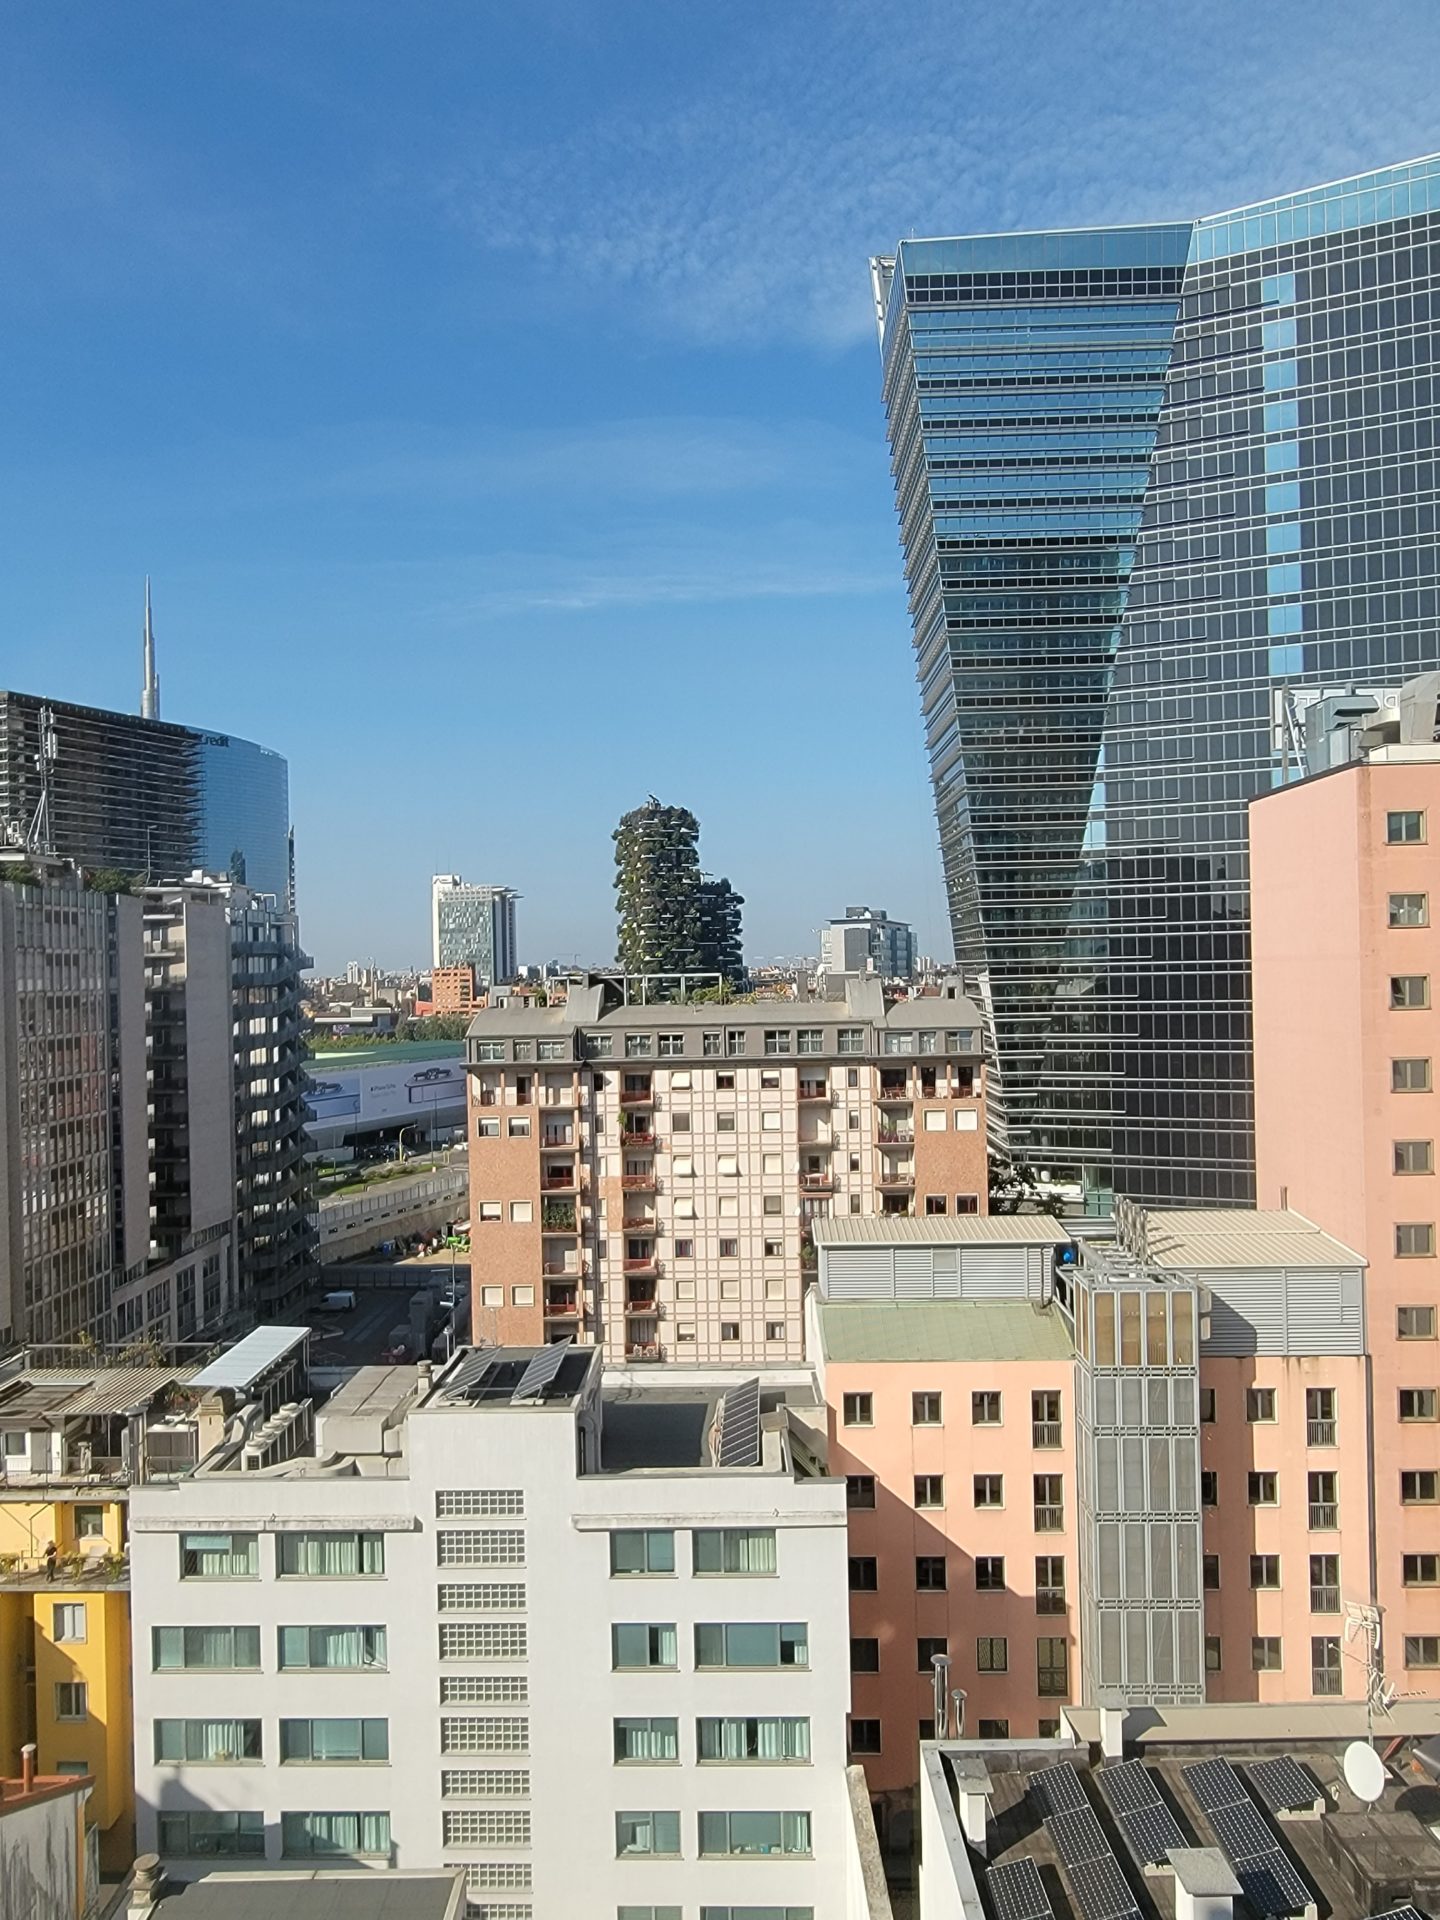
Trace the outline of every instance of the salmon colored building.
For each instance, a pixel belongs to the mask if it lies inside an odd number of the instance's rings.
[[[1374,1600],[1379,1606],[1384,1677],[1401,1695],[1440,1695],[1440,1285],[1436,1147],[1440,1127],[1440,932],[1435,925],[1440,887],[1440,748],[1428,742],[1433,723],[1420,743],[1387,745],[1253,802],[1250,829],[1258,1194],[1262,1205],[1295,1207],[1364,1254],[1368,1263],[1368,1378],[1351,1392],[1368,1394],[1373,1406]],[[1344,1599],[1371,1598],[1367,1569],[1347,1557]]]

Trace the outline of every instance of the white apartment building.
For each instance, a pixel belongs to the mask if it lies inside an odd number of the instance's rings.
[[[181,1877],[232,1860],[287,1868],[343,1860],[377,1868],[464,1867],[472,1913],[490,1920],[751,1920],[759,1912],[803,1920],[861,1915],[868,1805],[846,1768],[849,1644],[844,1483],[820,1476],[824,1415],[809,1371],[606,1375],[595,1348],[465,1349],[432,1379],[427,1368],[362,1368],[315,1413],[313,1451],[245,1469],[240,1448],[256,1420],[212,1397],[199,1407],[201,1429],[226,1436],[185,1479],[134,1489],[130,1508],[138,1841]],[[249,1338],[286,1342],[294,1331],[268,1327]]]
[[[432,876],[432,962],[435,969],[472,965],[477,985],[487,987],[515,978],[517,963],[516,932],[516,903],[520,896],[508,887],[468,883],[458,874]]]
[[[631,996],[639,981],[601,977],[571,989],[564,1005],[537,1007],[512,999],[480,1011],[467,1030],[473,1325],[487,1339],[522,1344],[564,1337],[604,1345],[609,1360],[750,1366],[797,1363],[804,1357],[803,1293],[814,1268],[813,1222],[828,1215],[984,1212],[988,1204],[980,1009],[956,993],[886,1004],[879,979],[849,978],[843,999],[728,1004],[653,1004]]]

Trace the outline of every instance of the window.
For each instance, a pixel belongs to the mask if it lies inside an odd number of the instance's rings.
[[[1036,1647],[1037,1667],[1037,1692],[1042,1698],[1066,1698],[1069,1691],[1068,1658],[1068,1641],[1062,1636],[1038,1638]]]
[[[1308,1476],[1308,1500],[1309,1514],[1308,1523],[1311,1530],[1334,1530],[1338,1524],[1338,1475],[1332,1471],[1311,1472]]]
[[[697,1722],[697,1760],[703,1764],[796,1764],[810,1761],[810,1721],[803,1717],[723,1717],[701,1717]]]
[[[1003,1556],[978,1556],[975,1561],[975,1585],[977,1591],[1005,1591],[1005,1562]]]
[[[1268,1387],[1251,1387],[1246,1390],[1246,1419],[1252,1423],[1273,1423],[1276,1419],[1276,1390]]]
[[[74,1509],[74,1529],[76,1539],[103,1538],[105,1530],[105,1510],[103,1506],[93,1505],[76,1505]]]
[[[610,1571],[612,1576],[669,1575],[675,1572],[674,1534],[672,1530],[641,1530],[623,1529],[610,1532]]]
[[[684,1035],[676,1033],[660,1033],[657,1038],[657,1052],[659,1057],[680,1057],[684,1051]]]
[[[1435,1229],[1433,1223],[1398,1223],[1395,1228],[1395,1252],[1398,1257],[1412,1258],[1433,1257],[1435,1252]]]
[[[636,1058],[650,1055],[652,1048],[651,1035],[630,1033],[624,1036],[624,1053],[627,1058]],[[648,1085],[643,1085],[637,1090],[649,1092]]]
[[[943,1555],[917,1556],[915,1560],[915,1584],[918,1591],[945,1591],[947,1587],[946,1559]]]
[[[612,1665],[615,1670],[674,1669],[679,1665],[676,1628],[673,1623],[652,1624],[640,1623],[612,1624]]]
[[[314,1719],[281,1719],[280,1724],[280,1758],[282,1763],[301,1763],[354,1764],[387,1762],[389,1758],[388,1723],[384,1718],[318,1718]]]
[[[260,1629],[256,1626],[204,1626],[200,1627],[156,1627],[152,1629],[152,1665],[154,1671],[259,1669],[260,1663]]]
[[[277,1535],[277,1574],[288,1577],[331,1578],[372,1577],[384,1574],[384,1535],[378,1532],[296,1532]]]
[[[740,1338],[740,1327],[738,1322],[720,1321],[720,1336],[722,1343],[731,1342],[738,1342]]]
[[[437,1537],[437,1565],[446,1568],[474,1568],[496,1566],[523,1566],[525,1562],[525,1536],[520,1528],[489,1528],[441,1529]]]
[[[347,1813],[288,1812],[281,1814],[282,1855],[287,1858],[346,1855],[372,1857],[388,1856],[391,1850],[390,1817],[386,1812]]]
[[[809,1855],[811,1851],[810,1814],[802,1811],[766,1812],[702,1812],[698,1816],[700,1856],[706,1857],[765,1855]]]
[[[673,1717],[646,1718],[616,1718],[613,1723],[614,1760],[618,1764],[657,1764],[678,1762],[678,1720]]]
[[[803,1623],[728,1623],[698,1623],[694,1629],[695,1661],[697,1668],[724,1668],[757,1669],[808,1666],[808,1627]]]
[[[927,1195],[925,1199],[925,1214],[929,1216],[945,1215],[946,1211],[946,1196]]]
[[[1002,1396],[998,1391],[972,1392],[971,1419],[973,1425],[1000,1425],[1002,1421]]]
[[[1032,1446],[1037,1449],[1058,1449],[1062,1444],[1062,1397],[1059,1392],[1041,1391],[1032,1393]]]
[[[979,1199],[977,1194],[971,1193],[956,1194],[955,1205],[956,1214],[977,1214],[979,1210]],[[960,1116],[957,1112],[956,1118],[958,1127]]]
[[[881,1753],[881,1722],[877,1719],[863,1719],[852,1716],[850,1721],[849,1746],[852,1755],[877,1755]]]
[[[1397,1338],[1403,1340],[1434,1339],[1436,1327],[1434,1306],[1419,1306],[1402,1306],[1397,1309]]]
[[[214,1533],[183,1533],[179,1536],[181,1579],[230,1579],[259,1577],[259,1553],[258,1534],[218,1532]]]
[[[725,1050],[728,1057],[739,1057],[744,1055],[746,1051],[747,1037],[745,1030],[726,1030],[725,1039]],[[733,1076],[730,1083],[733,1087]],[[719,1081],[717,1077],[717,1086]]]
[[[1407,1057],[1391,1059],[1391,1080],[1392,1092],[1413,1092],[1428,1091],[1431,1083],[1431,1064],[1428,1058]]]
[[[1063,1480],[1061,1475],[1036,1475],[1033,1482],[1034,1526],[1036,1531],[1061,1531],[1064,1525],[1063,1500]]]
[[[277,1632],[280,1669],[368,1670],[385,1668],[387,1664],[387,1629],[382,1625],[370,1626],[281,1626]],[[238,1634],[248,1629],[237,1629]]]
[[[1306,1388],[1307,1446],[1332,1446],[1336,1444],[1336,1396],[1334,1388]]]
[[[1388,924],[1391,929],[1422,928],[1428,925],[1428,896],[1424,893],[1391,893],[1388,898]]]
[[[847,1507],[852,1510],[867,1510],[875,1508],[875,1481],[872,1475],[846,1475],[846,1493]]]
[[[983,1740],[1005,1740],[1009,1738],[1009,1718],[989,1718],[981,1717],[977,1725],[977,1737]]]
[[[1424,1175],[1434,1173],[1433,1141],[1428,1140],[1398,1140],[1393,1143],[1393,1171],[1398,1175]]]
[[[1201,1470],[1201,1500],[1203,1506],[1212,1507],[1218,1505],[1218,1474],[1213,1470]]]
[[[1061,1723],[1059,1717],[1052,1718],[1040,1717],[1037,1722],[1037,1738],[1042,1739],[1059,1739]]]
[[[980,1636],[976,1643],[976,1662],[978,1671],[1001,1673],[1008,1672],[1008,1643],[1006,1638],[994,1636]]]
[[[837,1035],[837,1052],[841,1055],[858,1055],[864,1053],[864,1030],[860,1028],[840,1028]]]
[[[716,1115],[715,1121],[716,1132],[722,1132],[733,1133],[737,1132],[736,1113],[729,1111],[722,1111]]]
[[[1277,1554],[1250,1555],[1250,1586],[1252,1590],[1271,1590],[1280,1588],[1280,1558]]]
[[[1202,1387],[1198,1391],[1198,1407],[1199,1423],[1204,1424],[1214,1423],[1216,1417],[1215,1404],[1215,1389]]]
[[[615,1814],[616,1850],[617,1857],[639,1855],[678,1856],[680,1852],[680,1820],[678,1811],[623,1811]]]
[[[1279,1636],[1255,1636],[1251,1642],[1251,1657],[1252,1671],[1280,1671],[1282,1667],[1282,1644]]]
[[[878,1563],[874,1556],[850,1556],[848,1564],[848,1578],[849,1590],[853,1592],[878,1592]]]
[[[944,1482],[943,1475],[935,1474],[914,1475],[914,1505],[918,1508],[939,1508],[944,1506]]]
[[[945,1109],[922,1109],[922,1130],[929,1131],[943,1132],[947,1130],[947,1114]],[[943,1202],[940,1210],[943,1211]]]
[[[1252,1506],[1272,1506],[1278,1504],[1278,1474],[1273,1471],[1250,1472],[1247,1477],[1247,1503]]]
[[[1434,1422],[1437,1417],[1437,1394],[1434,1388],[1412,1388],[1398,1390],[1398,1408],[1400,1421],[1413,1421]]]
[[[53,1639],[58,1643],[79,1643],[87,1641],[86,1607],[84,1603],[54,1604],[52,1611],[53,1617],[52,1623]]]
[[[263,1858],[265,1841],[263,1812],[227,1813],[196,1812],[188,1813],[163,1813],[159,1814],[158,1833],[160,1851],[167,1856],[192,1858],[243,1857]]]
[[[876,1673],[880,1672],[879,1643],[877,1637],[851,1637],[850,1646],[850,1670],[854,1673]]]
[[[1440,1636],[1432,1635],[1406,1636],[1404,1640],[1404,1663],[1407,1669],[1419,1669],[1440,1667]]]
[[[88,1717],[88,1693],[87,1684],[83,1682],[69,1681],[54,1683],[54,1715],[57,1720],[82,1721]]]
[[[473,1846],[490,1845],[504,1847],[525,1846],[531,1843],[531,1817],[528,1810],[507,1808],[493,1809],[474,1809],[445,1810],[442,1822],[442,1843],[447,1846]],[[498,1908],[487,1901],[485,1911],[499,1920],[510,1909]]]
[[[722,1237],[718,1243],[718,1257],[722,1259],[738,1259],[738,1239],[733,1237]]]
[[[1432,1587],[1440,1584],[1440,1554],[1433,1552],[1405,1554],[1402,1558],[1402,1579],[1405,1586],[1417,1586]]]
[[[776,1531],[772,1528],[700,1528],[692,1534],[692,1570],[697,1575],[724,1575],[753,1577],[773,1575],[777,1570]]]
[[[1436,1504],[1440,1494],[1440,1476],[1433,1470],[1408,1470],[1401,1473],[1401,1500],[1404,1505]]]
[[[520,1138],[529,1137],[531,1130],[531,1122],[529,1116],[522,1116],[508,1118],[508,1136],[512,1138]]]
[[[155,1720],[156,1766],[178,1766],[182,1762],[196,1766],[231,1766],[239,1761],[256,1761],[262,1757],[259,1748],[259,1720],[222,1720]]]
[[[973,1503],[976,1508],[998,1508],[1003,1506],[1003,1476],[998,1474],[977,1474],[973,1480]]]
[[[1202,1588],[1207,1591],[1218,1591],[1220,1587],[1220,1563],[1218,1553],[1207,1553],[1203,1555],[1202,1568]]]
[[[1208,1672],[1217,1672],[1221,1671],[1222,1649],[1220,1635],[1206,1635],[1204,1639],[1204,1649],[1205,1667]]]
[[[1313,1695],[1338,1695],[1342,1692],[1341,1661],[1341,1643],[1337,1636],[1316,1636],[1311,1639],[1311,1683]]]
[[[485,1675],[455,1675],[441,1677],[440,1696],[442,1705],[477,1704],[522,1704],[528,1701],[528,1681],[526,1676],[517,1674],[489,1674]]]
[[[1310,1609],[1311,1613],[1338,1613],[1341,1609],[1339,1556],[1334,1554],[1320,1554],[1309,1557]]]
[[[929,1674],[933,1671],[933,1662],[936,1657],[948,1655],[948,1639],[944,1636],[929,1636],[918,1638],[916,1643],[917,1653],[917,1671]]]
[[[1037,1556],[1035,1560],[1036,1613],[1063,1613],[1066,1608],[1065,1562],[1063,1556]]]
[[[707,1031],[702,1034],[702,1053],[704,1057],[720,1057],[723,1051],[722,1036],[718,1031]]]
[[[1428,975],[1403,975],[1390,977],[1390,1009],[1395,1010],[1414,1010],[1427,1008],[1429,1004],[1429,986]]]
[[[796,1038],[796,1050],[799,1055],[820,1055],[823,1051],[823,1030],[807,1029],[798,1031]]]
[[[863,1425],[868,1426],[873,1425],[873,1395],[869,1392],[846,1392],[842,1398],[842,1423],[847,1426]]]
[[[1386,836],[1388,844],[1419,844],[1425,841],[1425,812],[1418,810],[1393,810],[1386,813]]]
[[[525,1753],[529,1746],[529,1725],[527,1717],[514,1715],[483,1715],[441,1719],[441,1750],[447,1754],[490,1753]]]
[[[937,1426],[942,1424],[942,1397],[940,1393],[927,1391],[912,1393],[912,1424],[919,1426]]]

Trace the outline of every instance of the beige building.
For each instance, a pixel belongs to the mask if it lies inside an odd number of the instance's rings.
[[[609,1359],[751,1365],[803,1357],[802,1295],[815,1261],[813,1222],[828,1215],[977,1213],[987,1209],[985,1130],[978,1008],[956,994],[885,1005],[878,981],[851,980],[844,1000],[726,1005],[644,1004],[639,982],[599,979],[571,989],[565,1006],[537,1008],[506,1000],[477,1014],[467,1037],[474,1327],[477,1337],[508,1343],[568,1338],[604,1345]]]
[[[1440,1269],[1437,1265],[1436,1139],[1440,1136],[1437,1072],[1440,1068],[1440,942],[1430,905],[1440,833],[1440,745],[1394,744],[1268,795],[1250,808],[1258,1204],[1296,1207],[1366,1256],[1375,1523],[1374,1597],[1380,1609],[1383,1666],[1387,1682],[1403,1696],[1440,1694]],[[1346,1578],[1344,1600],[1367,1597]]]

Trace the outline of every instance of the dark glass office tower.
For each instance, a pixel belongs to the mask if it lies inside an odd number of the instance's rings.
[[[1082,1172],[1093,1206],[1119,1191],[1153,1203],[1243,1203],[1253,1196],[1245,807],[1250,797],[1296,774],[1304,709],[1329,693],[1384,688],[1440,663],[1436,610],[1435,356],[1440,348],[1440,157],[1183,224],[907,242],[874,267],[890,440],[954,944],[987,1012],[998,1123],[1016,1157]]]

